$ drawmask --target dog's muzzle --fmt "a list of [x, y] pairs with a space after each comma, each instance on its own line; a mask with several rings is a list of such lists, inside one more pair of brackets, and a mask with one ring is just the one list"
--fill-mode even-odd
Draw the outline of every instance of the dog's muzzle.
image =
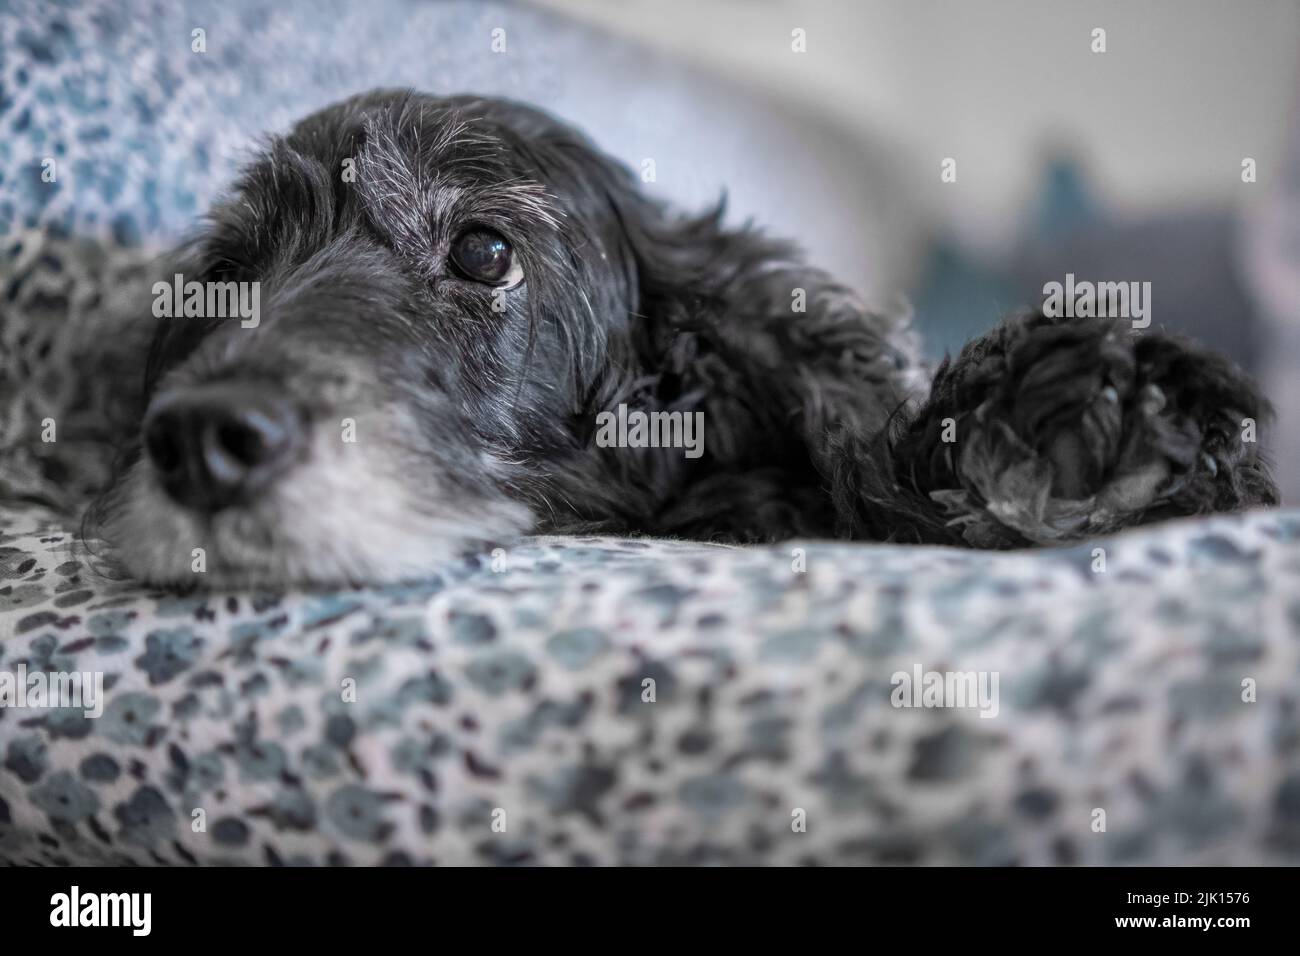
[[145, 451], [163, 489], [178, 504], [202, 514], [211, 514], [232, 505], [245, 504], [268, 487], [297, 458], [305, 436], [305, 424], [295, 407], [269, 384], [241, 381], [224, 381], [162, 392], [152, 403], [145, 419], [143, 432]]

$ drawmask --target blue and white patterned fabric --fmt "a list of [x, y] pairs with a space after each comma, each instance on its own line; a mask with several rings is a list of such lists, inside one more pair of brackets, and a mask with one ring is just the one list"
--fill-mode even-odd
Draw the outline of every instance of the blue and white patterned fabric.
[[[544, 101], [591, 125], [559, 63], [617, 55], [536, 11], [494, 4], [322, 3], [268, 9], [236, 3], [0, 3], [0, 225], [7, 237], [0, 266], [0, 704], [0, 861], [21, 864], [381, 864], [1300, 863], [1300, 511], [1282, 511], [1172, 523], [1062, 550], [1000, 554], [806, 541], [753, 549], [654, 540], [530, 538], [399, 586], [318, 591], [171, 594], [104, 577], [75, 517], [111, 460], [106, 433], [123, 384], [113, 373], [138, 342], [118, 323], [130, 307], [124, 291], [205, 207], [254, 136], [349, 92], [380, 85], [478, 89]], [[26, 694], [31, 675], [98, 674], [102, 698], [53, 708]], [[519, 58], [474, 67], [455, 30], [485, 37], [504, 22]], [[932, 675], [971, 675], [971, 699], [926, 695]], [[192, 53], [192, 30], [202, 28], [208, 52]], [[58, 424], [58, 441], [41, 441], [44, 420]]]
[[[1300, 513], [1181, 522], [1067, 550], [997, 555], [936, 548], [810, 543], [743, 549], [690, 543], [607, 539], [534, 539], [403, 586], [314, 593], [228, 593], [179, 596], [96, 580], [66, 524], [27, 510], [0, 517], [1, 672], [103, 673], [103, 716], [76, 709], [0, 709], [0, 860], [47, 863], [701, 863], [1239, 864], [1300, 862]], [[917, 702], [895, 674], [996, 674], [996, 694], [961, 708], [894, 707]]]

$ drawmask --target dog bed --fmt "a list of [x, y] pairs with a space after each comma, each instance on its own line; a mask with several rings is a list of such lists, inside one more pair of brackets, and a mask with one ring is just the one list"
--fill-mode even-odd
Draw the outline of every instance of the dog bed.
[[[19, 2], [0, 23], [4, 252], [0, 283], [0, 675], [103, 675], [103, 714], [33, 705], [0, 707], [0, 860], [12, 863], [341, 864], [1300, 863], [1300, 512], [1284, 511], [1171, 523], [1061, 550], [996, 555], [947, 549], [803, 542], [754, 549], [624, 538], [530, 539], [438, 569], [401, 587], [172, 595], [104, 577], [75, 517], [111, 462], [111, 423], [131, 400], [127, 368], [142, 346], [120, 320], [149, 253], [174, 240], [225, 180], [246, 138], [365, 85], [466, 86], [564, 104], [554, 64], [594, 49], [525, 7], [381, 2], [401, 15], [365, 18], [335, 3], [259, 13], [252, 3], [38, 5]], [[970, 675], [978, 694], [963, 707], [925, 705], [932, 676]], [[491, 31], [503, 22], [518, 59], [489, 59]], [[462, 58], [451, 65], [399, 53], [432, 45]], [[385, 23], [422, 24], [395, 39]]]

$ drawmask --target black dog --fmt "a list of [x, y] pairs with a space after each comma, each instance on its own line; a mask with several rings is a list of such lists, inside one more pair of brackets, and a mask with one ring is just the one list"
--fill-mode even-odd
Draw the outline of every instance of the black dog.
[[255, 324], [212, 316], [161, 318], [148, 364], [142, 448], [105, 500], [106, 534], [136, 577], [166, 584], [192, 583], [200, 548], [208, 583], [385, 580], [418, 574], [462, 549], [529, 531], [600, 531], [750, 542], [809, 536], [1012, 547], [1066, 540], [1176, 515], [1232, 510], [1277, 499], [1251, 433], [1269, 410], [1254, 385], [1226, 361], [1161, 333], [1133, 334], [1121, 320], [1019, 316], [967, 347], [932, 376], [920, 366], [902, 323], [865, 309], [830, 277], [803, 264], [791, 245], [721, 224], [721, 207], [699, 218], [680, 217], [639, 193], [634, 176], [547, 114], [501, 100], [376, 91], [308, 117], [247, 170], [175, 269], [187, 283], [258, 283], [261, 314]]

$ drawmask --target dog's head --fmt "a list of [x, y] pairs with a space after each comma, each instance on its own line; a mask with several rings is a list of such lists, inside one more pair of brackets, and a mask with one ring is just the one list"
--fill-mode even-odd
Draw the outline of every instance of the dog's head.
[[467, 545], [521, 532], [532, 523], [529, 488], [580, 439], [571, 428], [616, 355], [645, 280], [641, 253], [660, 208], [637, 194], [634, 178], [565, 125], [529, 107], [492, 99], [372, 92], [315, 114], [266, 148], [152, 291], [159, 325], [148, 363], [139, 452], [106, 500], [106, 536], [133, 575], [163, 584], [383, 580], [418, 573]]

